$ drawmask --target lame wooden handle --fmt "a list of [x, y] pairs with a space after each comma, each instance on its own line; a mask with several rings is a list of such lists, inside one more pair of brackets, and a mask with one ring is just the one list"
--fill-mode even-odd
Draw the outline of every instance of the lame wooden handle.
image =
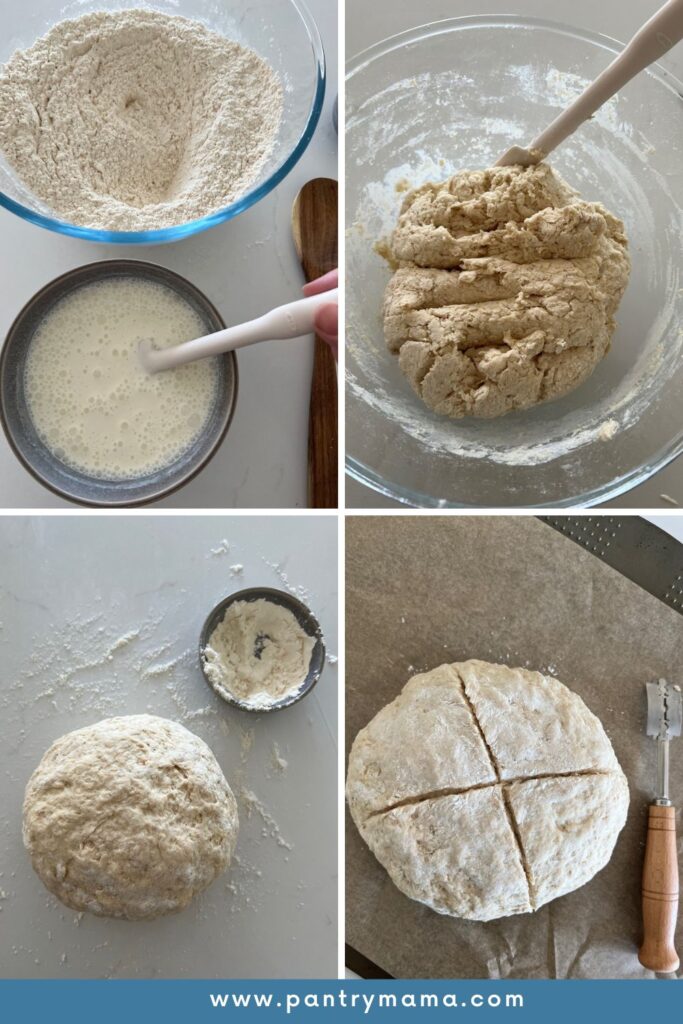
[[642, 904], [644, 936], [639, 952], [639, 960], [644, 967], [659, 973], [671, 973], [679, 968], [679, 958], [673, 945], [678, 912], [679, 886], [676, 841], [675, 808], [667, 806], [650, 805], [642, 884]]

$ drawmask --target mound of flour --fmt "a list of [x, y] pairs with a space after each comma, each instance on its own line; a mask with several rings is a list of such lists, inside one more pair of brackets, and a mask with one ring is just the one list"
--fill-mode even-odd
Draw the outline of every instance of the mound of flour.
[[282, 117], [282, 88], [278, 77], [268, 63], [252, 51], [190, 20], [137, 9], [109, 13], [99, 12], [59, 23], [27, 50], [16, 52], [0, 71], [0, 148], [28, 190], [61, 218], [81, 226], [113, 230], [151, 230], [188, 222], [220, 209], [241, 196], [258, 175], [272, 149]]
[[286, 698], [293, 697], [305, 681], [309, 669], [315, 638], [307, 634], [289, 609], [266, 599], [259, 599], [252, 601], [236, 601], [228, 606], [223, 618], [213, 631], [202, 654], [205, 673], [214, 690], [220, 695], [234, 698], [253, 709], [265, 709]]

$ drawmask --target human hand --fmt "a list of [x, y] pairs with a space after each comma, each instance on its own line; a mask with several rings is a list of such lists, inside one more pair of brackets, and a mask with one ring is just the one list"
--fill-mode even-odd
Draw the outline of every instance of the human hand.
[[[338, 304], [334, 301], [322, 306], [316, 314], [315, 323], [316, 334], [329, 345], [336, 360], [338, 356]], [[330, 290], [338, 286], [338, 270], [335, 269], [317, 279], [306, 284], [302, 289], [306, 297]]]

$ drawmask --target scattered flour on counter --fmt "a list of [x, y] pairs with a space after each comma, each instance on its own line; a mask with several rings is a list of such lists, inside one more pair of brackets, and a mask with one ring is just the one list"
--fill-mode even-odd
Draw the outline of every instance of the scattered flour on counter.
[[254, 709], [266, 709], [286, 698], [293, 697], [301, 687], [307, 675], [315, 639], [304, 631], [291, 611], [273, 602], [261, 598], [254, 601], [236, 601], [228, 606], [222, 620], [213, 631], [202, 655], [205, 672], [215, 691], [221, 696], [235, 699]]
[[225, 886], [225, 890], [231, 894], [232, 898], [230, 909], [230, 913], [238, 913], [248, 911], [255, 913], [259, 911], [264, 891], [262, 870], [256, 867], [249, 861], [243, 859], [236, 853], [233, 857], [229, 879]]
[[273, 766], [278, 772], [283, 773], [287, 770], [289, 763], [281, 754], [278, 744], [273, 742], [271, 750], [271, 757]]
[[58, 23], [27, 50], [16, 52], [0, 70], [0, 148], [22, 182], [48, 209], [73, 224], [108, 230], [152, 230], [193, 221], [238, 200], [258, 177], [273, 148], [282, 118], [283, 94], [279, 77], [268, 63], [256, 53], [194, 21], [149, 10], [133, 9], [113, 12], [101, 11]]
[[337, 664], [338, 660], [338, 656], [331, 654], [327, 654], [326, 657], [327, 662], [332, 665]]
[[188, 650], [174, 658], [164, 662], [150, 665], [142, 670], [141, 675], [141, 680], [154, 679], [168, 675], [184, 660], [185, 660], [190, 652]]
[[302, 585], [295, 586], [290, 582], [287, 574], [279, 563], [270, 561], [263, 556], [263, 561], [274, 573], [280, 582], [283, 588], [306, 603], [310, 602], [310, 591]]
[[242, 763], [245, 763], [253, 746], [255, 735], [254, 729], [244, 729], [240, 728], [240, 754]]
[[258, 814], [263, 823], [262, 833], [264, 837], [269, 837], [275, 840], [278, 846], [291, 851], [295, 847], [283, 838], [278, 824], [253, 791], [242, 788], [239, 794], [240, 800], [244, 807], [248, 819], [254, 813]]
[[194, 721], [201, 718], [207, 718], [215, 716], [219, 713], [215, 707], [206, 706], [187, 712], [184, 717], [184, 721]]
[[[102, 612], [76, 617], [70, 621], [32, 635], [33, 650], [25, 660], [23, 668], [7, 688], [7, 701], [1, 701], [18, 714], [29, 710], [40, 719], [57, 713], [101, 712], [103, 717], [115, 711], [125, 711], [125, 679], [119, 677], [119, 671], [131, 672], [130, 662], [141, 644], [151, 636], [158, 624], [158, 620], [151, 620], [123, 633], [100, 623], [106, 620]], [[20, 747], [26, 737], [23, 733], [19, 739]]]
[[244, 571], [244, 566], [239, 563], [230, 566], [230, 572], [231, 576], [235, 576], [242, 575]]
[[[216, 697], [207, 705], [209, 693], [197, 669], [196, 647], [178, 652], [178, 637], [159, 638], [159, 629], [164, 617], [156, 615], [137, 622], [135, 627], [122, 632], [109, 624], [109, 618], [120, 623], [124, 608], [117, 602], [107, 612], [75, 617], [33, 635], [33, 648], [22, 669], [8, 685], [6, 693], [0, 695], [0, 708], [18, 715], [28, 712], [39, 721], [56, 713], [107, 717], [143, 710], [188, 723], [202, 718], [217, 737], [219, 728], [218, 715], [223, 710]], [[24, 729], [17, 733], [17, 751], [28, 738]], [[140, 699], [130, 685], [140, 683]]]
[[216, 548], [212, 548], [210, 554], [214, 557], [219, 557], [228, 554], [230, 550], [230, 546], [227, 540], [224, 538]]
[[119, 637], [110, 647], [106, 655], [107, 660], [112, 660], [115, 653], [128, 645], [140, 636], [140, 630], [136, 629], [128, 632]]
[[[191, 664], [196, 657], [196, 653], [188, 649], [180, 658], [177, 666], [172, 669], [165, 685], [166, 690], [183, 722], [190, 722], [197, 709], [190, 702], [195, 700], [196, 691], [192, 674], [188, 671]], [[178, 673], [177, 668], [182, 666], [184, 671]]]
[[167, 641], [155, 647], [141, 652], [140, 656], [134, 666], [136, 673], [140, 674], [154, 662], [158, 661], [168, 654], [174, 645], [171, 641]]

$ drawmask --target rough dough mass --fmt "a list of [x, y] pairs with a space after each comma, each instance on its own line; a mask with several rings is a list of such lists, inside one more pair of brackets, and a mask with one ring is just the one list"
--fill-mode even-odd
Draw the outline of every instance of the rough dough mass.
[[559, 397], [583, 383], [608, 351], [615, 326], [614, 315], [629, 279], [630, 263], [623, 223], [598, 203], [585, 202], [545, 163], [528, 168], [512, 167], [460, 172], [444, 183], [425, 185], [407, 194], [387, 254], [396, 270], [386, 290], [384, 305], [385, 340], [413, 388], [431, 409], [453, 417], [494, 417]]
[[365, 842], [402, 892], [443, 914], [483, 921], [538, 909], [544, 904], [587, 883], [608, 862], [628, 812], [628, 785], [603, 727], [578, 696], [557, 680], [534, 672], [473, 660], [437, 668], [413, 677], [394, 701], [382, 709], [356, 737], [349, 758], [347, 793], [350, 812]]
[[59, 738], [47, 751], [27, 784], [23, 814], [23, 838], [34, 868], [48, 889], [70, 908], [116, 918], [145, 919], [180, 910], [229, 866], [238, 833], [237, 805], [232, 792], [211, 750], [201, 739], [172, 721], [145, 714], [107, 719]]

